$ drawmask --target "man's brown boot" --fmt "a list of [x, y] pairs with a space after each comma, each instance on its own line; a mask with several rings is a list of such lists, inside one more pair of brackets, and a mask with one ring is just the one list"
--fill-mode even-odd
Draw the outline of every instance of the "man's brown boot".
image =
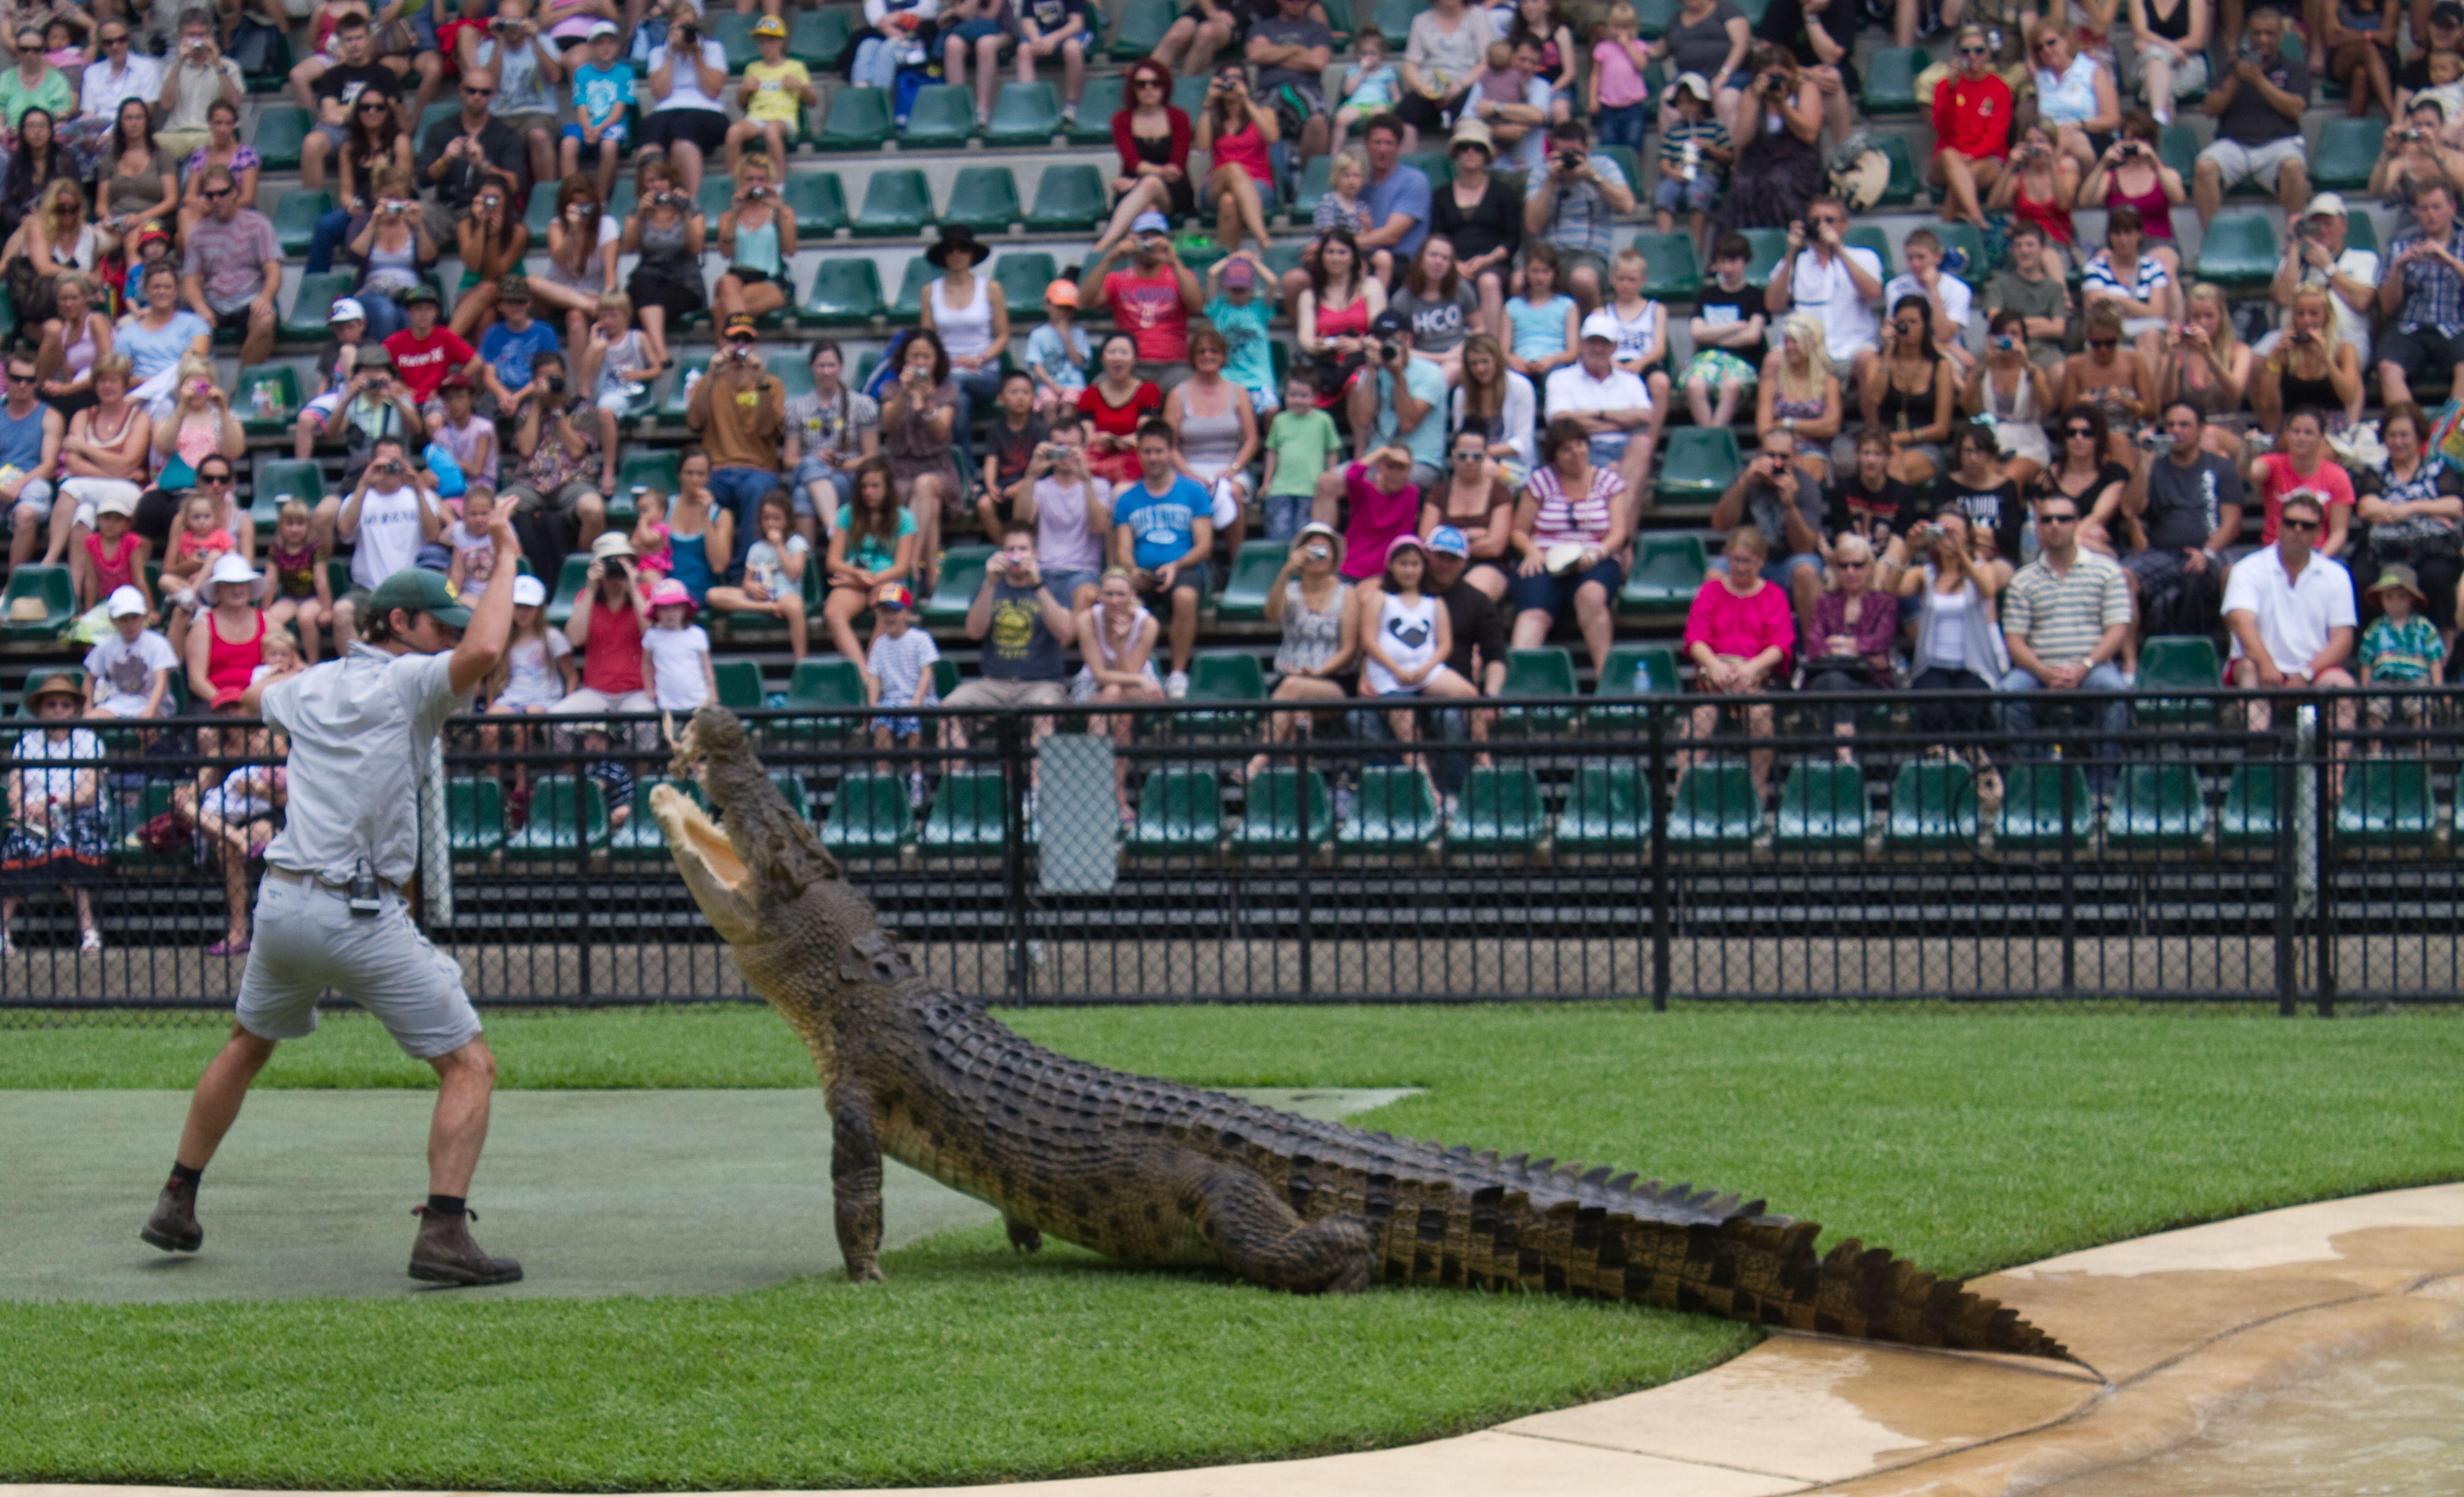
[[162, 1250], [194, 1252], [202, 1245], [203, 1232], [195, 1217], [196, 1184], [172, 1178], [164, 1186], [152, 1214], [141, 1229], [141, 1240]]
[[423, 1205], [413, 1211], [422, 1218], [408, 1269], [409, 1275], [417, 1280], [463, 1286], [483, 1286], [518, 1282], [523, 1276], [518, 1261], [487, 1256], [471, 1237], [467, 1224], [476, 1213], [447, 1215]]

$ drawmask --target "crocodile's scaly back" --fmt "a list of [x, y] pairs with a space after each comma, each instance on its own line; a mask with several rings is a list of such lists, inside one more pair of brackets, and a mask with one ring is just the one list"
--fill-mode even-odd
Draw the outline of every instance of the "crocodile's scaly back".
[[1035, 1046], [965, 999], [923, 980], [763, 773], [732, 714], [703, 708], [679, 754], [679, 770], [698, 757], [723, 834], [686, 797], [663, 786], [652, 807], [695, 897], [732, 946], [749, 983], [778, 1008], [812, 1047], [833, 1108], [841, 1244], [854, 1277], [877, 1277], [878, 1158], [882, 1152], [1003, 1210], [1016, 1244], [1032, 1248], [1045, 1232], [1128, 1261], [1215, 1263], [1255, 1282], [1296, 1290], [1354, 1289], [1375, 1283], [1527, 1288], [1711, 1313], [1771, 1326], [1910, 1344], [2067, 1358], [2063, 1346], [2007, 1309], [1851, 1239], [1817, 1256], [1817, 1225], [1767, 1213], [1762, 1202], [1596, 1168], [1417, 1142], [1279, 1112], [1239, 1098], [1097, 1067]]

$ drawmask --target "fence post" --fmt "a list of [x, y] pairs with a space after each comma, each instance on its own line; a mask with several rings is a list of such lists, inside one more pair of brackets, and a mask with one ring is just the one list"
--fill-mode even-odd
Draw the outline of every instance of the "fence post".
[[2065, 1003], [2076, 998], [2077, 875], [2075, 824], [2076, 804], [2072, 763], [2058, 755], [2055, 760], [2061, 823], [2060, 866], [2061, 903], [2060, 998]]
[[1650, 818], [1649, 862], [1652, 906], [1652, 996], [1654, 1011], [1666, 1011], [1671, 988], [1671, 912], [1666, 849], [1669, 789], [1665, 788], [1667, 768], [1663, 704], [1653, 702], [1646, 705], [1649, 726], [1647, 769], [1644, 785]]
[[2281, 737], [2270, 736], [2277, 760], [2276, 789], [2277, 816], [2275, 947], [2279, 1017], [2295, 1017], [2299, 1000], [2299, 951], [2296, 936], [2297, 884], [2301, 877], [2296, 819], [2300, 802], [2295, 782], [2302, 768], [2298, 754], [2286, 754]]
[[1025, 867], [1030, 832], [1023, 807], [1026, 788], [1032, 782], [1031, 766], [1026, 761], [1019, 711], [1005, 709], [996, 720], [1004, 788], [1004, 936], [1010, 949], [1012, 1001], [1024, 1004], [1032, 999], [1031, 944], [1028, 936], [1025, 885]]
[[[577, 995], [586, 1000], [593, 993], [590, 914], [593, 903], [590, 860], [591, 854], [587, 803], [592, 785], [585, 761], [578, 757], [572, 760], [574, 815], [577, 827], [577, 902], [576, 907]], [[611, 736], [608, 751], [611, 755], [629, 755], [634, 742], [633, 728], [629, 723], [620, 730], [621, 737]]]
[[1303, 1002], [1312, 998], [1313, 933], [1311, 869], [1314, 854], [1309, 789], [1310, 766], [1309, 751], [1312, 734], [1305, 731], [1295, 734], [1294, 786], [1299, 812], [1300, 848], [1297, 862], [1296, 901], [1299, 922], [1298, 948], [1298, 993]]
[[2337, 755], [2344, 745], [2335, 738], [2332, 725], [2322, 728], [2318, 722], [2316, 707], [2303, 707], [2303, 724], [2317, 752], [2314, 793], [2315, 826], [2312, 840], [2315, 892], [2311, 914], [2315, 947], [2316, 1013], [2322, 1018], [2334, 1017], [2337, 981], [2332, 912], [2336, 851], [2332, 843], [2334, 821], [2331, 796]]

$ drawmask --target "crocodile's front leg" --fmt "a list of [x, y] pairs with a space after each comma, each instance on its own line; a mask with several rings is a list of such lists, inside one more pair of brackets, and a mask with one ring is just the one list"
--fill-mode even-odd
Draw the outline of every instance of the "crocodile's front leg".
[[883, 1277], [878, 1262], [882, 1231], [882, 1161], [868, 1098], [851, 1090], [831, 1099], [834, 1127], [831, 1166], [837, 1238], [849, 1281], [859, 1283], [880, 1282]]

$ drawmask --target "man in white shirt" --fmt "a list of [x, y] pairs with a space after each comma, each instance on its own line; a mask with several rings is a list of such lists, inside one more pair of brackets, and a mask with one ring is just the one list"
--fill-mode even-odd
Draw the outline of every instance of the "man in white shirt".
[[161, 62], [136, 50], [130, 22], [123, 18], [103, 21], [99, 28], [99, 57], [85, 68], [81, 80], [78, 121], [63, 121], [59, 128], [63, 137], [90, 138], [99, 143], [116, 121], [120, 104], [135, 98], [153, 109], [163, 90]]
[[[2323, 525], [2323, 507], [2311, 494], [2296, 492], [2281, 502], [2277, 544], [2244, 557], [2229, 573], [2223, 603], [2224, 619], [2232, 635], [2232, 679], [2236, 686], [2264, 689], [2351, 688], [2356, 684], [2344, 666], [2355, 649], [2358, 616], [2349, 576], [2339, 562], [2314, 553]], [[2271, 720], [2270, 704], [2255, 700], [2250, 703], [2250, 724], [2254, 732], [2265, 732]], [[2349, 731], [2354, 725], [2353, 702], [2345, 697], [2337, 703], [2337, 727]]]
[[1908, 296], [1929, 302], [1934, 340], [1941, 351], [1963, 376], [1975, 365], [1975, 357], [1966, 345], [1965, 333], [1972, 304], [1972, 291], [1965, 281], [1943, 269], [1944, 253], [1938, 236], [1931, 229], [1920, 228], [1907, 234], [1901, 251], [1908, 269], [1885, 284], [1881, 304], [1886, 315]]
[[[467, 1195], [486, 1138], [495, 1066], [456, 965], [440, 955], [413, 924], [401, 892], [419, 863], [418, 793], [441, 727], [495, 671], [509, 643], [516, 567], [498, 566], [475, 607], [455, 600], [440, 574], [410, 569], [382, 580], [372, 596], [367, 637], [337, 661], [252, 685], [242, 709], [289, 734], [286, 826], [266, 850], [252, 949], [238, 988], [232, 1035], [197, 1084], [170, 1176], [140, 1237], [164, 1251], [197, 1251], [204, 1237], [195, 1213], [199, 1178], [237, 1116], [251, 1084], [281, 1042], [313, 1034], [319, 998], [330, 988], [379, 1019], [405, 1052], [432, 1066], [441, 1077], [429, 1141], [429, 1194], [407, 1269], [415, 1280], [467, 1286], [518, 1281], [519, 1263], [484, 1254], [468, 1233]], [[517, 548], [509, 506], [496, 509], [490, 535], [501, 556]]]
[[[2313, 198], [2286, 242], [2282, 258], [2269, 288], [2277, 305], [2289, 310], [2295, 291], [2306, 285], [2325, 286], [2339, 337], [2358, 348], [2362, 368], [2372, 368], [2371, 315], [2383, 274], [2381, 257], [2376, 252], [2347, 246], [2347, 208], [2339, 194], [2323, 191]], [[2283, 338], [2281, 328], [2265, 334], [2253, 350], [2264, 359]]]
[[1884, 296], [1881, 259], [1872, 251], [1841, 242], [1849, 219], [1846, 208], [1836, 199], [1824, 197], [1814, 200], [1803, 222], [1789, 225], [1789, 253], [1777, 266], [1766, 294], [1766, 307], [1775, 320], [1793, 309], [1810, 312], [1821, 321], [1835, 374], [1844, 381], [1860, 374], [1876, 358], [1880, 309]]
[[[338, 538], [355, 547], [350, 561], [352, 590], [335, 604], [334, 627], [338, 642], [346, 646], [353, 638], [369, 594], [389, 576], [412, 566], [421, 545], [440, 539], [446, 518], [438, 496], [413, 483], [404, 443], [390, 435], [375, 442], [368, 466], [336, 517]], [[513, 556], [514, 550], [499, 549], [498, 556]]]
[[1597, 466], [1617, 467], [1639, 508], [1648, 506], [1648, 491], [1642, 486], [1649, 470], [1652, 441], [1649, 431], [1653, 412], [1649, 392], [1639, 378], [1615, 364], [1619, 330], [1616, 318], [1604, 308], [1592, 313], [1582, 323], [1576, 362], [1554, 370], [1545, 383], [1548, 419], [1572, 418], [1591, 435], [1591, 460]]

